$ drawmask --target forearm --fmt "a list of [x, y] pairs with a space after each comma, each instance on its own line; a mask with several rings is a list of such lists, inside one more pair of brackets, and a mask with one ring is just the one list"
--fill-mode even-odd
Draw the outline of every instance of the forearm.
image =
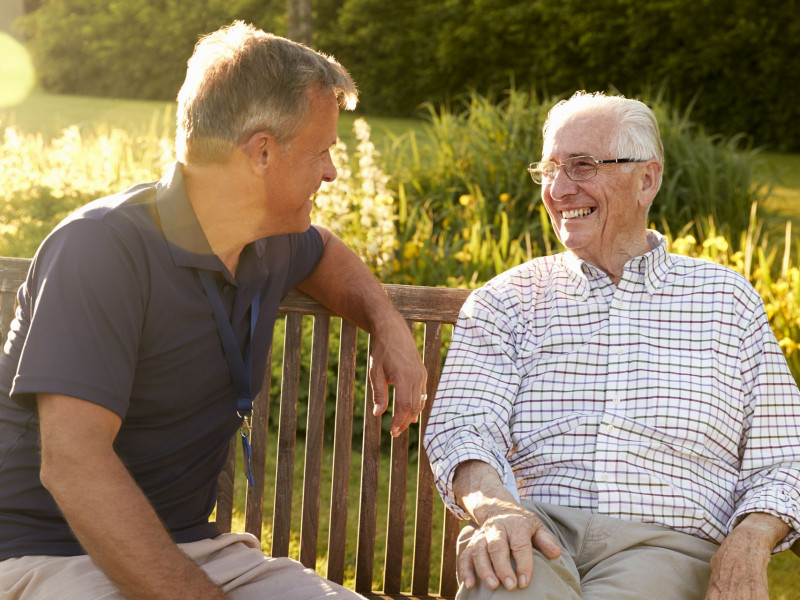
[[182, 554], [170, 537], [143, 493], [116, 457], [87, 462], [72, 469], [62, 468], [53, 473], [48, 487], [80, 543], [98, 566], [115, 584], [126, 597], [147, 599], [188, 597], [197, 598], [225, 598], [222, 593], [192, 561]]
[[147, 499], [114, 451], [113, 444], [121, 423], [120, 419], [108, 410], [80, 399], [55, 395], [38, 395], [41, 443], [41, 481], [52, 495], [78, 540], [97, 565], [128, 598], [149, 600], [191, 597], [199, 600], [224, 598], [222, 592], [206, 577], [205, 573], [183, 554], [172, 540]]
[[453, 490], [457, 501], [479, 526], [490, 518], [504, 512], [517, 511], [521, 508], [509, 490], [505, 487], [499, 474], [491, 465], [477, 460], [471, 460], [463, 463], [456, 469], [453, 481]]
[[790, 527], [779, 518], [767, 513], [756, 513], [749, 513], [733, 530], [730, 535], [746, 535], [750, 541], [754, 550], [764, 552], [768, 555], [777, 544], [789, 533]]
[[369, 333], [392, 326], [405, 327], [403, 320], [386, 294], [381, 284], [364, 263], [338, 238], [323, 228], [317, 227], [323, 239], [325, 247], [322, 257], [311, 275], [297, 287], [322, 303], [334, 312], [352, 322]]

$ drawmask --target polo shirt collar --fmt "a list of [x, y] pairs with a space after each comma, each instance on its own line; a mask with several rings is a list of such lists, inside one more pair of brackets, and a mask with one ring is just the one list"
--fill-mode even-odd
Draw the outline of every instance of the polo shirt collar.
[[[647, 237], [651, 250], [644, 254], [631, 259], [624, 265], [624, 270], [635, 270], [643, 273], [645, 286], [650, 296], [666, 284], [673, 262], [671, 255], [667, 252], [666, 239], [663, 235], [653, 230], [648, 230]], [[584, 300], [588, 299], [590, 293], [596, 282], [606, 279], [607, 275], [599, 268], [578, 257], [571, 250], [562, 254], [564, 267], [573, 286], [573, 293]]]
[[180, 162], [175, 162], [164, 177], [156, 183], [156, 205], [163, 233], [167, 242], [174, 264], [179, 267], [187, 267], [224, 272], [224, 265], [213, 252], [193, 209], [184, 185]]

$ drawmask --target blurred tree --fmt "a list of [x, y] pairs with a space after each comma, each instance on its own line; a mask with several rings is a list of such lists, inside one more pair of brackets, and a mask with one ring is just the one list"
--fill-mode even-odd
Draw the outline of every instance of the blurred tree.
[[98, 10], [97, 0], [43, 0], [39, 8], [20, 18], [16, 24], [27, 39], [41, 86], [49, 92], [116, 97], [152, 99], [174, 99], [185, 75], [186, 62], [200, 36], [239, 19], [252, 23], [269, 31], [281, 30], [285, 6], [284, 0], [195, 0], [191, 6], [191, 14], [187, 15], [187, 3], [182, 0], [105, 0], [103, 10]]
[[312, 44], [313, 27], [312, 4], [311, 0], [288, 0], [288, 30], [287, 37], [292, 40], [302, 43], [309, 46]]

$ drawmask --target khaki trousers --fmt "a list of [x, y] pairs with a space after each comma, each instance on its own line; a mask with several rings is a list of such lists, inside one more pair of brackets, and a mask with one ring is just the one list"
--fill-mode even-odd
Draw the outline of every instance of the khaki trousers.
[[[456, 600], [702, 600], [705, 596], [710, 574], [710, 560], [719, 545], [665, 527], [588, 513], [581, 510], [523, 501], [522, 505], [537, 514], [545, 526], [559, 542], [563, 552], [558, 559], [550, 560], [534, 549], [534, 574], [528, 588], [510, 592], [501, 586], [495, 592], [479, 583], [470, 591], [461, 584]], [[458, 553], [466, 546], [475, 529], [468, 526], [459, 534]]]
[[[181, 550], [201, 567], [231, 600], [307, 600], [319, 598], [357, 600], [362, 596], [326, 580], [296, 561], [286, 558], [271, 558], [261, 553], [259, 541], [250, 534], [222, 534], [216, 538], [180, 545]], [[40, 556], [28, 556], [0, 561], [0, 600], [124, 600], [122, 596], [106, 576], [94, 564], [88, 556], [62, 557]]]

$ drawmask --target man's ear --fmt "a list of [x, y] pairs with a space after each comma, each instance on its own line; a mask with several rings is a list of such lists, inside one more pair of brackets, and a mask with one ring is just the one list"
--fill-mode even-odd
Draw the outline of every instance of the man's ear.
[[270, 141], [274, 141], [269, 133], [263, 131], [259, 131], [252, 135], [245, 144], [245, 151], [253, 167], [260, 170], [267, 166], [271, 147]]
[[659, 183], [663, 170], [663, 166], [656, 160], [652, 160], [645, 163], [643, 173], [640, 180], [640, 188], [639, 203], [645, 207], [649, 207], [652, 203], [659, 189]]

